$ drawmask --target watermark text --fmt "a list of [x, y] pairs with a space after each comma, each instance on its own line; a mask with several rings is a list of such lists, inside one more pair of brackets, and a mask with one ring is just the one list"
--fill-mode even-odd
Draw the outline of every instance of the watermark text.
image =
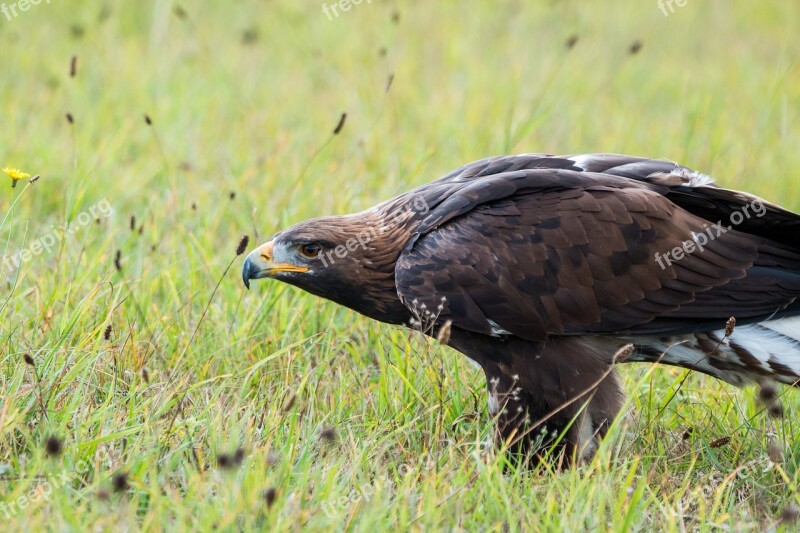
[[766, 213], [766, 207], [760, 199], [756, 199], [730, 214], [730, 225], [723, 225], [721, 220], [704, 228], [704, 231], [698, 233], [692, 232], [692, 238], [684, 241], [680, 245], [664, 253], [656, 252], [654, 258], [662, 270], [671, 267], [673, 263], [679, 261], [696, 252], [702, 253], [708, 244], [726, 233], [752, 216], [761, 217]]
[[357, 6], [366, 1], [366, 3], [371, 4], [372, 0], [340, 0], [330, 5], [326, 3], [322, 3], [322, 12], [327, 16], [328, 20], [332, 20], [340, 15], [340, 11], [345, 12], [349, 11], [353, 6]]

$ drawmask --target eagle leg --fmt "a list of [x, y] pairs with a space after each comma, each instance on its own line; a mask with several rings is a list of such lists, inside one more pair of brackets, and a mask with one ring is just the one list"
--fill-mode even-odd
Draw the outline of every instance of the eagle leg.
[[623, 397], [619, 383], [609, 363], [575, 339], [550, 339], [545, 343], [535, 343], [516, 338], [503, 339], [459, 331], [454, 329], [449, 344], [478, 363], [484, 371], [487, 381], [490, 416], [496, 421], [495, 440], [498, 447], [534, 466], [545, 460], [554, 464], [572, 464], [590, 458], [621, 408]]

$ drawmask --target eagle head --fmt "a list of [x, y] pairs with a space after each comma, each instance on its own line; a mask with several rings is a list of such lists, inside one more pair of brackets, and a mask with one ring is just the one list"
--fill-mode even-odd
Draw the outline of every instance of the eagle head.
[[333, 301], [376, 319], [396, 323], [404, 322], [408, 313], [397, 297], [394, 281], [394, 268], [401, 246], [393, 245], [392, 241], [403, 238], [404, 231], [383, 231], [379, 225], [373, 224], [365, 213], [351, 215], [322, 217], [301, 222], [275, 234], [272, 239], [254, 249], [245, 259], [242, 271], [243, 282], [249, 288], [251, 279], [271, 278], [293, 285], [313, 294]]

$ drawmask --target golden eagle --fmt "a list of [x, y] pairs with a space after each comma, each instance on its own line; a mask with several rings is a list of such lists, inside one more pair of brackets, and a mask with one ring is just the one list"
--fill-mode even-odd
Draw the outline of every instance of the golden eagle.
[[710, 177], [669, 161], [614, 154], [554, 155], [529, 154], [488, 158], [468, 164], [436, 180], [357, 214], [310, 219], [282, 231], [250, 253], [243, 264], [243, 282], [271, 276], [385, 323], [410, 325], [436, 336], [480, 365], [488, 381], [489, 411], [497, 420], [497, 438], [518, 452], [533, 453], [554, 442], [572, 458], [589, 456], [620, 409], [622, 395], [611, 365], [620, 361], [660, 362], [706, 373], [732, 384], [774, 380], [793, 385], [800, 379], [800, 228], [800, 216], [754, 196], [714, 185]]

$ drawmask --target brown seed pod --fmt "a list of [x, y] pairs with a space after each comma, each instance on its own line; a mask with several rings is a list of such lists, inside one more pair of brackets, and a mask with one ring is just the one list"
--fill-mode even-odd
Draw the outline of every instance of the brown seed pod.
[[347, 113], [343, 112], [340, 117], [339, 121], [333, 131], [333, 135], [338, 135], [342, 130], [345, 124], [347, 117]]
[[247, 248], [249, 241], [249, 235], [243, 235], [240, 240], [236, 248], [236, 255], [238, 256], [243, 254]]
[[732, 437], [728, 436], [723, 436], [709, 442], [709, 448], [719, 448], [726, 445], [730, 443]]
[[567, 39], [565, 43], [565, 47], [569, 50], [571, 50], [577, 43], [579, 39], [579, 37], [577, 34], [573, 34]]
[[46, 439], [45, 444], [45, 448], [47, 455], [51, 457], [55, 457], [60, 456], [63, 450], [63, 441], [55, 436], [51, 435]]
[[777, 395], [777, 390], [774, 382], [770, 381], [764, 381], [759, 384], [758, 398], [762, 401], [768, 403], [774, 401]]
[[452, 327], [452, 321], [448, 319], [441, 327], [437, 335], [437, 340], [440, 344], [444, 345], [448, 344], [450, 339]]
[[776, 402], [772, 403], [768, 408], [768, 412], [771, 417], [776, 418], [783, 418], [784, 414], [784, 410], [780, 402]]
[[733, 334], [736, 324], [736, 319], [735, 317], [731, 317], [727, 320], [724, 332], [725, 337], [729, 337]]
[[271, 508], [277, 498], [278, 492], [276, 488], [271, 487], [266, 489], [263, 494], [263, 498], [267, 506], [267, 508]]
[[319, 434], [319, 438], [323, 441], [330, 444], [334, 443], [337, 439], [337, 433], [334, 427], [326, 427], [321, 430]]
[[800, 509], [796, 506], [792, 504], [789, 504], [782, 510], [780, 522], [786, 524], [793, 524], [797, 522], [800, 517]]
[[115, 493], [123, 492], [129, 489], [130, 485], [128, 479], [128, 473], [116, 473], [112, 478], [112, 483], [113, 489]]

